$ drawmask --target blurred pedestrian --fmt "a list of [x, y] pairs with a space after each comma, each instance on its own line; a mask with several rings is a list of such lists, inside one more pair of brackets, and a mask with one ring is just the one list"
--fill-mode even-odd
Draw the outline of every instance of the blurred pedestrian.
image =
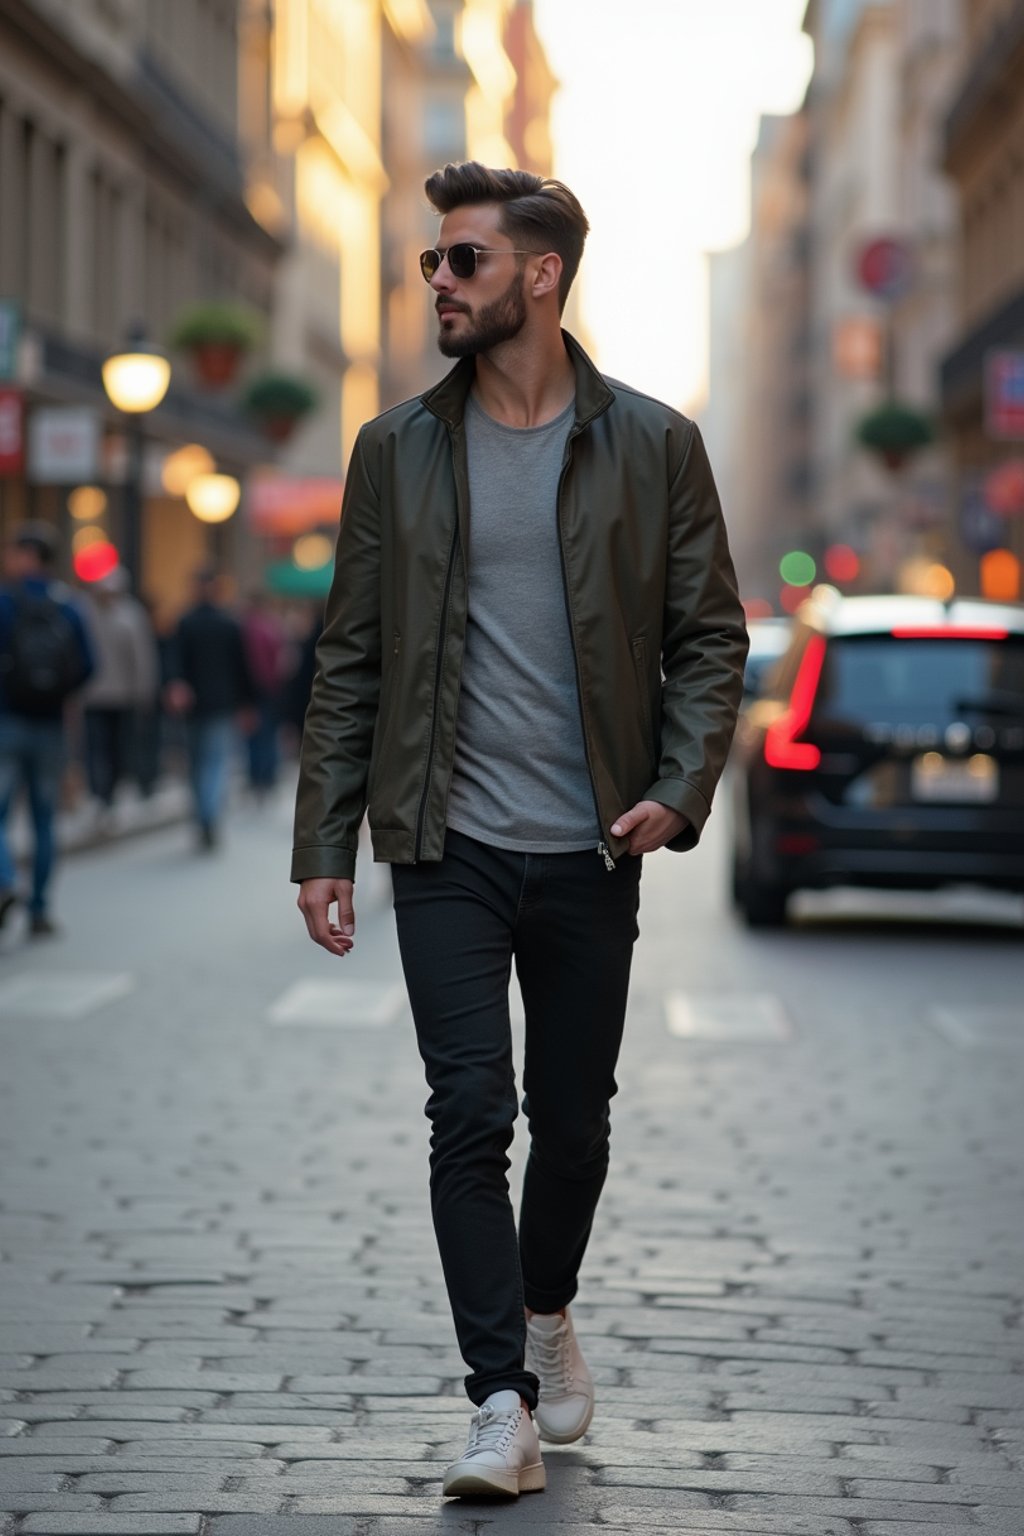
[[253, 591], [249, 596], [242, 619], [242, 630], [247, 662], [254, 691], [254, 721], [247, 737], [249, 786], [258, 799], [263, 797], [276, 785], [279, 767], [278, 734], [281, 722], [282, 692], [286, 676], [288, 644], [285, 628], [268, 595], [261, 591]]
[[118, 567], [92, 585], [87, 618], [95, 655], [95, 670], [83, 692], [87, 776], [90, 790], [105, 812], [111, 810], [119, 784], [128, 777], [137, 778], [138, 728], [143, 713], [151, 711], [157, 694], [159, 678], [157, 648], [149, 616], [142, 604], [130, 594], [130, 578], [124, 567]]
[[[545, 1486], [538, 1438], [571, 1443], [588, 1428], [595, 1392], [568, 1312], [608, 1164], [610, 1110], [637, 919], [642, 854], [696, 845], [727, 755], [741, 693], [746, 637], [717, 493], [698, 429], [674, 409], [601, 375], [559, 321], [589, 225], [576, 197], [558, 182], [472, 163], [435, 172], [425, 189], [442, 222], [437, 246], [420, 257], [438, 317], [440, 351], [460, 361], [438, 386], [361, 428], [348, 470], [335, 570], [301, 755], [292, 874], [310, 936], [334, 956], [354, 945], [353, 881], [359, 825], [368, 802], [375, 857], [391, 863], [401, 956], [430, 1091], [433, 1220], [475, 1413], [466, 1450], [444, 1476], [446, 1495], [513, 1494]], [[531, 1141], [517, 1235], [505, 1177], [517, 1108], [507, 991], [514, 957], [526, 1012], [525, 1102]]]
[[239, 622], [218, 599], [219, 575], [212, 567], [198, 570], [194, 583], [194, 603], [182, 617], [176, 631], [171, 664], [172, 676], [165, 692], [169, 709], [186, 717], [187, 740], [194, 811], [202, 849], [216, 848], [227, 793], [231, 758], [237, 742], [239, 725], [251, 725], [254, 692]]
[[305, 625], [299, 629], [291, 648], [291, 665], [284, 687], [282, 713], [287, 726], [297, 742], [301, 742], [306, 712], [308, 707], [316, 670], [316, 650], [323, 624], [323, 610], [321, 604], [310, 605], [305, 615]]
[[31, 522], [19, 525], [5, 551], [6, 584], [0, 590], [0, 926], [17, 903], [16, 875], [6, 836], [6, 823], [17, 790], [25, 790], [33, 826], [34, 846], [29, 902], [30, 934], [47, 938], [58, 931], [49, 912], [49, 890], [55, 859], [55, 819], [65, 758], [65, 710], [69, 700], [90, 677], [94, 665], [92, 648], [81, 612], [67, 587], [53, 578], [57, 538], [46, 523]]

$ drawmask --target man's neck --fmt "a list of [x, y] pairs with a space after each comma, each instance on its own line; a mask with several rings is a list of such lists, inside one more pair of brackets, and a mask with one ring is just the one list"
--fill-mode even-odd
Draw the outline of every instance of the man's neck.
[[528, 345], [517, 339], [476, 357], [475, 397], [482, 409], [495, 420], [512, 427], [521, 428], [540, 426], [560, 415], [573, 398], [575, 391], [575, 371], [559, 331], [547, 343], [539, 344], [533, 338]]

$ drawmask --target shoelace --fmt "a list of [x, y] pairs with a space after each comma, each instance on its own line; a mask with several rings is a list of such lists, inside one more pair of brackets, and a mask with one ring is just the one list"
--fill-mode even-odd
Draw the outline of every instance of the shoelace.
[[503, 1453], [517, 1430], [521, 1410], [500, 1414], [485, 1404], [472, 1416], [469, 1440], [465, 1453], [467, 1457], [482, 1451], [493, 1450]]
[[571, 1337], [566, 1327], [552, 1336], [535, 1334], [531, 1336], [531, 1346], [534, 1353], [541, 1390], [546, 1397], [566, 1395], [571, 1392], [573, 1384], [573, 1357]]

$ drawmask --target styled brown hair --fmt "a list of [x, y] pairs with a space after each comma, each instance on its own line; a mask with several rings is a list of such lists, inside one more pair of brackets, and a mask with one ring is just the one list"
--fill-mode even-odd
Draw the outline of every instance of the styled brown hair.
[[521, 170], [488, 168], [477, 161], [450, 163], [428, 177], [424, 189], [433, 208], [442, 216], [465, 205], [489, 203], [501, 204], [500, 230], [518, 245], [559, 254], [563, 264], [559, 287], [559, 311], [563, 310], [579, 265], [590, 224], [577, 198], [562, 182]]

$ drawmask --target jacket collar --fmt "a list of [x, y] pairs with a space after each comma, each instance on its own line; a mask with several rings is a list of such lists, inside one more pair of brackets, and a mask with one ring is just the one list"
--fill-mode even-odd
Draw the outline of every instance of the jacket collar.
[[[585, 351], [569, 332], [562, 330], [562, 336], [576, 375], [576, 405], [575, 424], [577, 428], [584, 426], [610, 406], [614, 399], [614, 393]], [[453, 369], [437, 384], [420, 397], [423, 405], [436, 416], [452, 426], [460, 425], [464, 416], [466, 401], [475, 377], [475, 361], [472, 356], [459, 360]]]

